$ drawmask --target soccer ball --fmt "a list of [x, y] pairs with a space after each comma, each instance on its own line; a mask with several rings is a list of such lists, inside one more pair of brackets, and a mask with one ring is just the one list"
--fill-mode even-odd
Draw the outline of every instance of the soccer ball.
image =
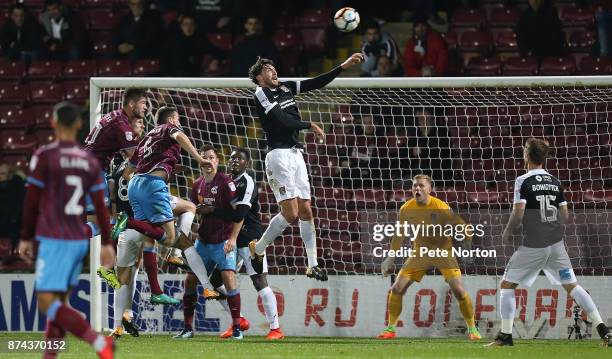
[[334, 23], [338, 30], [342, 32], [349, 32], [355, 30], [359, 24], [360, 20], [359, 13], [354, 9], [350, 7], [346, 7], [339, 9], [336, 13], [334, 17]]

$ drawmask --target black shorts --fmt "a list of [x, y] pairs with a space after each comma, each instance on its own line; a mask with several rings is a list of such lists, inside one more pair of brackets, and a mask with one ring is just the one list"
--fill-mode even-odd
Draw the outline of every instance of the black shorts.
[[242, 230], [239, 234], [237, 240], [237, 248], [249, 247], [248, 246], [250, 241], [260, 239], [263, 234], [263, 232], [259, 230]]

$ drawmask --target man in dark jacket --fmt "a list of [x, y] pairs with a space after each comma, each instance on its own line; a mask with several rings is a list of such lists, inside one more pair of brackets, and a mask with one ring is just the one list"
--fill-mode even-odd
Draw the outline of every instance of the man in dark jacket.
[[45, 3], [46, 11], [41, 14], [39, 20], [45, 32], [43, 39], [46, 57], [53, 60], [73, 60], [78, 59], [86, 54], [87, 40], [87, 34], [85, 26], [78, 16], [71, 12], [67, 7], [63, 6], [61, 0], [47, 0]]
[[222, 50], [211, 44], [205, 36], [202, 36], [197, 26], [195, 16], [188, 14], [180, 17], [178, 28], [169, 28], [168, 32], [161, 56], [161, 71], [164, 76], [187, 77], [193, 77], [200, 76], [203, 57], [209, 54], [213, 59], [209, 65], [208, 70], [212, 71], [218, 68], [219, 63], [224, 54]]
[[529, 0], [529, 8], [522, 14], [516, 29], [517, 41], [521, 55], [524, 56], [534, 56], [540, 60], [548, 56], [562, 56], [564, 53], [564, 35], [561, 28], [561, 24], [556, 10], [549, 0]]
[[158, 58], [159, 53], [159, 41], [162, 35], [163, 23], [161, 16], [157, 11], [145, 9], [145, 0], [128, 0], [128, 5], [130, 12], [122, 18], [115, 32], [114, 41], [116, 56], [119, 58], [127, 58], [131, 60]]
[[41, 36], [41, 32], [40, 27], [36, 21], [27, 16], [26, 9], [22, 3], [17, 3], [10, 6], [8, 11], [9, 15], [9, 19], [2, 28], [1, 35], [1, 43], [3, 55], [11, 61], [17, 61], [22, 60], [28, 62], [35, 60], [40, 56]]
[[244, 26], [245, 32], [242, 38], [237, 41], [233, 48], [231, 55], [230, 76], [243, 77], [248, 71], [251, 65], [256, 62], [258, 57], [267, 58], [273, 60], [276, 64], [278, 61], [278, 52], [273, 42], [267, 37], [262, 35], [262, 24], [260, 19], [251, 15], [246, 20]]

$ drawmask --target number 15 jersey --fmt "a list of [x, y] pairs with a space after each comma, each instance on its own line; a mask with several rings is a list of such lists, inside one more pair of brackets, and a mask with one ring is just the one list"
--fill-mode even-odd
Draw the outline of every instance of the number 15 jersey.
[[536, 169], [527, 172], [516, 179], [514, 190], [514, 204], [521, 203], [525, 203], [525, 212], [522, 222], [523, 242], [523, 246], [531, 248], [542, 248], [547, 247], [563, 239], [563, 231], [560, 220], [559, 213], [559, 207], [567, 205], [562, 187], [559, 180], [543, 169]]

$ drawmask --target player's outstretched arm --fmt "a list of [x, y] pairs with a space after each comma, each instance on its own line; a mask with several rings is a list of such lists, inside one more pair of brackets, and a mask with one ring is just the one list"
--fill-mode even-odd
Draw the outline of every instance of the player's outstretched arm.
[[299, 92], [307, 92], [316, 89], [322, 88], [328, 84], [336, 78], [340, 73], [344, 69], [346, 69], [356, 64], [363, 62], [364, 58], [361, 53], [354, 53], [346, 60], [340, 65], [336, 67], [330, 71], [313, 78], [301, 81], [300, 80], [299, 87]]
[[194, 158], [202, 165], [212, 165], [211, 161], [206, 160], [200, 156], [196, 148], [192, 144], [188, 137], [182, 132], [175, 132], [175, 139], [182, 149], [184, 149], [190, 156]]

